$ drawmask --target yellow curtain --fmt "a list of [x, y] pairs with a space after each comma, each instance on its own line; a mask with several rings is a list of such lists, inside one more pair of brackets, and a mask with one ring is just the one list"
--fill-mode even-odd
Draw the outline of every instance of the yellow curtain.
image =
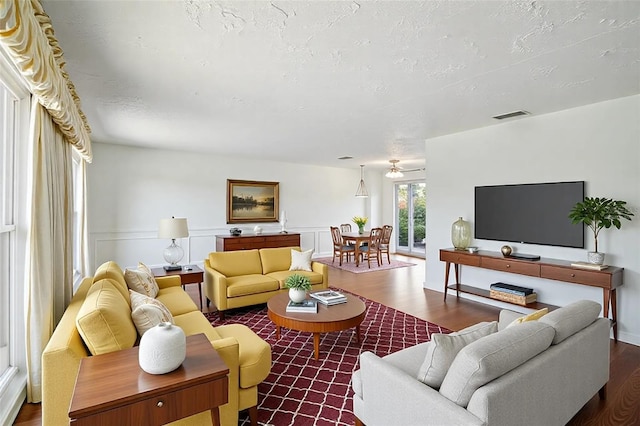
[[64, 70], [64, 63], [63, 53], [56, 40], [50, 18], [44, 11], [38, 0], [0, 0], [0, 45], [4, 48], [27, 83], [36, 100], [45, 107], [69, 143], [73, 144], [86, 160], [90, 162], [92, 158], [90, 135], [90, 128], [80, 106], [80, 101], [73, 84]]

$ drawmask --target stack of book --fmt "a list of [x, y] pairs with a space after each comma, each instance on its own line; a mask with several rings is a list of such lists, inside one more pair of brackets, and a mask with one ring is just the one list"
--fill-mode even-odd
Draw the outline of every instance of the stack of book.
[[286, 308], [286, 312], [317, 313], [317, 302], [314, 300], [306, 299], [303, 301], [298, 303], [290, 300]]
[[535, 302], [537, 299], [537, 294], [530, 288], [523, 287], [499, 282], [490, 285], [490, 297], [495, 299], [517, 304], [522, 305], [526, 305]]
[[571, 266], [581, 268], [595, 270], [603, 270], [609, 267], [608, 265], [601, 265], [584, 262], [575, 262], [571, 263]]
[[347, 299], [345, 295], [336, 291], [332, 290], [319, 291], [321, 292], [310, 293], [311, 297], [321, 303], [327, 306], [335, 305], [337, 304], [346, 303]]

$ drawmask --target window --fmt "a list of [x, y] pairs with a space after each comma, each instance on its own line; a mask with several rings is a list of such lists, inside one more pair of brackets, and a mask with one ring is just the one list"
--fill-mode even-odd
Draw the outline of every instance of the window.
[[396, 225], [398, 231], [396, 234], [396, 248], [397, 252], [419, 256], [425, 256], [425, 245], [426, 237], [425, 233], [426, 217], [426, 184], [423, 182], [411, 182], [407, 183], [398, 183], [395, 185]]
[[26, 371], [24, 311], [24, 260], [26, 247], [27, 187], [28, 144], [29, 94], [0, 51], [0, 424], [10, 424], [15, 416], [26, 393]]
[[0, 208], [0, 377], [9, 367], [9, 346], [11, 307], [9, 296], [11, 287], [14, 282], [15, 242], [14, 197], [14, 154], [15, 140], [14, 136], [15, 122], [15, 104], [16, 100], [3, 84], [0, 87], [0, 129], [0, 169], [2, 173], [0, 181], [0, 193], [2, 197]]

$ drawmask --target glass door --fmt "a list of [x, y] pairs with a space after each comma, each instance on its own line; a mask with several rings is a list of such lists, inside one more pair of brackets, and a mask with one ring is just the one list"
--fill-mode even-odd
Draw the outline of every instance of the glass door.
[[397, 252], [407, 254], [423, 257], [425, 256], [425, 245], [426, 237], [425, 233], [426, 221], [426, 197], [425, 193], [426, 185], [424, 182], [404, 182], [395, 184], [396, 228], [399, 231], [396, 233], [396, 242]]

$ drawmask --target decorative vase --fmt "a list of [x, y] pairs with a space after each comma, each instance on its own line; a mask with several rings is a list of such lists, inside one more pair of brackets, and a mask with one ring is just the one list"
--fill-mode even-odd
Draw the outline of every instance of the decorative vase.
[[257, 235], [261, 235], [262, 233], [262, 228], [258, 225], [257, 224], [254, 228], [254, 233]]
[[307, 291], [305, 290], [294, 288], [290, 288], [289, 291], [289, 297], [292, 302], [296, 303], [300, 303], [305, 300]]
[[172, 371], [178, 368], [182, 363], [186, 356], [186, 339], [184, 331], [179, 327], [174, 325], [169, 322], [163, 322], [151, 328], [143, 334], [139, 346], [139, 366], [146, 372], [150, 374], [164, 374]]
[[503, 256], [507, 256], [511, 255], [512, 251], [512, 249], [510, 246], [506, 245], [505, 245], [501, 247], [501, 251], [503, 255]]
[[589, 263], [595, 264], [597, 265], [601, 265], [604, 263], [605, 253], [595, 252], [588, 252], [588, 259]]
[[452, 224], [451, 235], [453, 245], [457, 249], [463, 250], [467, 248], [471, 242], [471, 231], [469, 222], [463, 220], [461, 216], [460, 218]]
[[364, 230], [364, 225], [358, 225], [358, 230], [359, 234], [363, 235], [365, 231]]

